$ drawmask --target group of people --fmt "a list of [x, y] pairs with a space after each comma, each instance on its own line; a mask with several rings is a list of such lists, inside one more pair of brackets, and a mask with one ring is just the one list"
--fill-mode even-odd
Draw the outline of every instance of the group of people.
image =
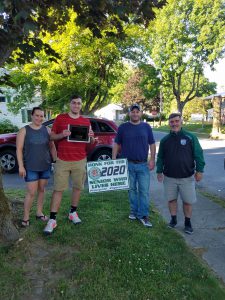
[[[62, 198], [63, 191], [68, 188], [68, 183], [70, 176], [72, 180], [72, 193], [71, 206], [68, 213], [69, 220], [75, 224], [81, 223], [77, 209], [86, 176], [86, 142], [71, 143], [67, 138], [71, 133], [68, 129], [68, 125], [83, 125], [89, 127], [89, 135], [91, 144], [95, 142], [94, 136], [89, 120], [81, 116], [82, 100], [80, 96], [74, 95], [70, 100], [70, 112], [57, 115], [51, 131], [42, 124], [44, 113], [40, 107], [35, 107], [32, 112], [32, 123], [26, 126], [19, 131], [17, 138], [17, 154], [20, 176], [24, 177], [27, 184], [27, 192], [24, 203], [24, 215], [21, 226], [26, 227], [30, 225], [29, 216], [33, 200], [37, 191], [37, 208], [36, 219], [47, 223], [43, 231], [47, 235], [51, 234], [57, 225], [56, 219]], [[177, 201], [179, 193], [183, 203], [184, 219], [184, 231], [190, 235], [193, 231], [191, 223], [192, 205], [196, 200], [195, 181], [201, 181], [205, 163], [202, 149], [196, 136], [182, 129], [182, 116], [178, 113], [174, 113], [169, 116], [170, 132], [160, 142], [156, 165], [158, 182], [163, 182], [165, 194], [171, 216], [168, 226], [173, 229], [177, 224]], [[149, 217], [150, 201], [150, 171], [155, 168], [156, 145], [152, 130], [149, 124], [141, 121], [142, 113], [139, 104], [134, 104], [130, 107], [129, 114], [130, 120], [119, 126], [112, 152], [112, 159], [119, 157], [128, 159], [129, 186], [130, 220], [138, 220], [146, 227], [152, 227]], [[51, 162], [55, 160], [54, 175], [54, 189], [51, 201], [49, 218], [43, 214], [44, 189], [50, 176]], [[57, 145], [57, 152], [55, 147], [54, 140]]]

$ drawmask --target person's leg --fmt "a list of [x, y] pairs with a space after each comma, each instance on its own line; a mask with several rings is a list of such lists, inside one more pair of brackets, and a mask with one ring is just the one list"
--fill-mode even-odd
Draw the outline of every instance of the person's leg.
[[58, 159], [55, 164], [54, 175], [54, 190], [52, 196], [50, 207], [50, 211], [56, 213], [57, 213], [60, 207], [63, 191], [67, 189], [68, 188], [68, 184], [70, 173], [70, 162], [64, 161]]
[[62, 198], [63, 191], [55, 191], [54, 189], [52, 196], [50, 207], [50, 211], [52, 212], [56, 212], [57, 213], [60, 207], [61, 202]]
[[136, 166], [134, 163], [128, 162], [129, 181], [129, 189], [128, 193], [130, 205], [130, 213], [129, 218], [133, 220], [134, 218], [135, 220], [138, 215], [138, 197], [137, 184], [137, 180], [135, 166]]
[[185, 233], [190, 234], [194, 233], [193, 232], [193, 229], [191, 223], [192, 209], [192, 205], [188, 203], [184, 202], [183, 203], [183, 210], [185, 218], [184, 225], [184, 229]]
[[72, 195], [71, 207], [72, 206], [77, 207], [79, 203], [81, 192], [81, 190], [76, 188], [73, 188]]
[[196, 196], [195, 185], [195, 181], [193, 176], [192, 176], [188, 178], [184, 178], [180, 179], [180, 194], [183, 201], [183, 211], [185, 219], [184, 224], [184, 229], [185, 233], [191, 234], [193, 233], [193, 229], [191, 224], [192, 208], [192, 204], [196, 202], [197, 201]]
[[[38, 186], [38, 182], [37, 180], [35, 181], [27, 182], [27, 191], [24, 202], [24, 210], [23, 221], [25, 221], [24, 224], [27, 221], [29, 221], [30, 210], [36, 193], [37, 191]], [[29, 225], [28, 223], [26, 224]], [[26, 226], [25, 224], [24, 225]]]
[[171, 215], [171, 219], [168, 225], [168, 227], [173, 228], [176, 226], [177, 222], [177, 207], [178, 189], [178, 184], [176, 179], [165, 176], [164, 177], [164, 188], [165, 196], [168, 202], [168, 205], [169, 211]]
[[171, 216], [173, 216], [177, 215], [177, 199], [172, 199], [174, 200], [169, 200], [168, 202], [168, 206]]
[[146, 162], [145, 164], [138, 164], [137, 167], [137, 172], [138, 192], [139, 203], [138, 212], [138, 217], [142, 224], [146, 227], [152, 227], [152, 225], [150, 221], [149, 221], [150, 191], [150, 171], [148, 166]]
[[69, 173], [70, 175], [69, 165], [68, 163], [60, 160], [57, 160], [55, 165], [54, 176], [54, 190], [52, 196], [50, 207], [50, 215], [49, 220], [44, 230], [44, 234], [48, 235], [52, 234], [52, 233], [54, 229], [57, 225], [56, 220], [56, 216], [60, 207], [63, 191], [68, 187]]
[[150, 197], [150, 172], [147, 163], [143, 163], [145, 164], [137, 164], [136, 172], [138, 187], [138, 195], [139, 201], [138, 214], [138, 218], [140, 219], [144, 217], [149, 217]]
[[183, 208], [184, 216], [190, 219], [192, 215], [192, 205], [188, 203], [184, 202], [183, 203]]
[[46, 179], [40, 179], [38, 182], [38, 187], [37, 204], [37, 210], [36, 215], [37, 217], [44, 216], [43, 211], [42, 212], [43, 208], [44, 198], [45, 192], [45, 188], [47, 184], [48, 180]]
[[69, 214], [69, 218], [74, 224], [78, 224], [81, 223], [81, 219], [79, 217], [77, 213], [77, 209], [79, 202], [82, 189], [83, 189], [86, 177], [86, 159], [82, 159], [84, 160], [73, 162], [72, 164], [71, 171], [71, 175], [73, 186], [72, 197], [71, 202], [71, 206]]

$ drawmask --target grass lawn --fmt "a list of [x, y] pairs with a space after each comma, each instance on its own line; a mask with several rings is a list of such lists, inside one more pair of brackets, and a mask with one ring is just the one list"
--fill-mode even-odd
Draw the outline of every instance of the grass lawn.
[[[207, 124], [207, 123], [203, 125], [202, 124], [201, 122], [192, 122], [194, 123], [188, 122], [184, 122], [182, 127], [187, 130], [190, 131], [195, 132], [197, 136], [202, 137], [209, 137], [210, 134], [212, 129], [212, 124]], [[161, 126], [160, 126], [156, 123], [154, 126], [154, 130], [158, 131], [162, 131], [169, 132], [169, 129], [168, 122], [163, 122]], [[152, 125], [151, 123], [150, 125]]]
[[[225, 290], [224, 286], [186, 245], [182, 237], [175, 231], [168, 229], [160, 216], [155, 212], [150, 213], [154, 228], [145, 228], [137, 221], [129, 221], [128, 216], [129, 207], [126, 190], [113, 192], [90, 194], [83, 192], [79, 209], [79, 215], [83, 223], [75, 226], [68, 221], [67, 214], [70, 203], [69, 192], [65, 192], [61, 209], [57, 219], [58, 226], [52, 236], [46, 237], [41, 234], [44, 226], [40, 221], [33, 220], [36, 212], [32, 211], [31, 226], [27, 229], [20, 230], [23, 240], [12, 246], [0, 246], [0, 299], [108, 299], [141, 299], [145, 300], [170, 299], [205, 299], [225, 299]], [[23, 191], [5, 191], [11, 199], [23, 197]], [[46, 210], [48, 212], [50, 193], [46, 202]], [[17, 216], [21, 217], [22, 205]]]
[[[193, 132], [195, 132], [198, 137], [207, 138], [208, 138], [212, 130], [212, 124], [206, 123], [206, 121], [203, 125], [202, 122], [184, 122], [182, 127], [187, 130]], [[157, 131], [162, 131], [169, 132], [169, 130], [168, 121], [163, 121], [161, 126], [158, 125], [158, 122], [152, 123], [148, 123]], [[221, 133], [224, 134], [225, 134], [225, 126], [224, 124], [221, 128]]]

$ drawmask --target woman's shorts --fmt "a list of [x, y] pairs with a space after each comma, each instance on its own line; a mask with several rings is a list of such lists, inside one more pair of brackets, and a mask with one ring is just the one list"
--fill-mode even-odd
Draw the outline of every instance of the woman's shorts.
[[42, 179], [46, 179], [46, 180], [50, 178], [51, 172], [51, 168], [47, 169], [49, 170], [41, 171], [34, 171], [26, 170], [25, 182], [30, 182], [37, 181]]

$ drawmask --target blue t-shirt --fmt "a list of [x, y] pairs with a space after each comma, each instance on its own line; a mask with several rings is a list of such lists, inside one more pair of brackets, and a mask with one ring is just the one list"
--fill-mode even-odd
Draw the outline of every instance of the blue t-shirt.
[[116, 136], [115, 141], [117, 144], [121, 145], [121, 157], [123, 158], [127, 158], [128, 160], [147, 161], [149, 149], [149, 145], [154, 144], [155, 142], [153, 135], [152, 130], [149, 124], [148, 124], [144, 122], [139, 123], [141, 124], [135, 125], [130, 122], [127, 122], [120, 125]]

